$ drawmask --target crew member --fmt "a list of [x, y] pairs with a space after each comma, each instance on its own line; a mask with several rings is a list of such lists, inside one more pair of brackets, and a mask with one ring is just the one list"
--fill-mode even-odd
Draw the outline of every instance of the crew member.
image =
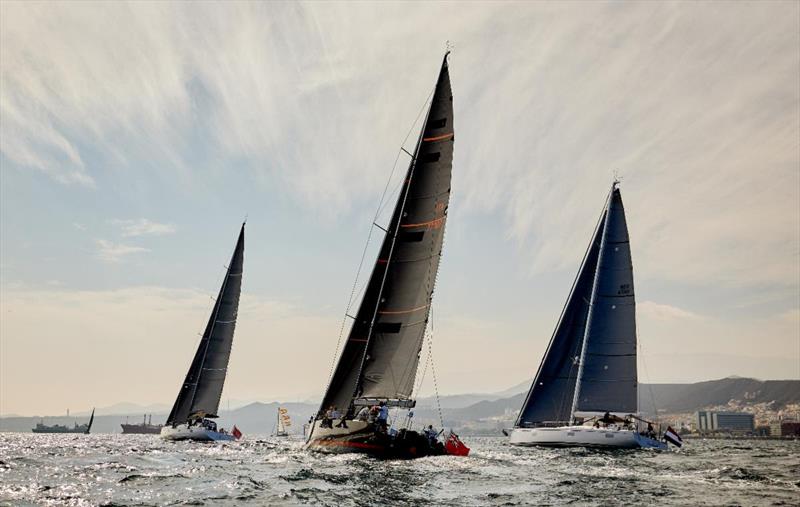
[[379, 403], [379, 408], [377, 418], [377, 423], [379, 430], [385, 433], [388, 425], [389, 409], [384, 400]]

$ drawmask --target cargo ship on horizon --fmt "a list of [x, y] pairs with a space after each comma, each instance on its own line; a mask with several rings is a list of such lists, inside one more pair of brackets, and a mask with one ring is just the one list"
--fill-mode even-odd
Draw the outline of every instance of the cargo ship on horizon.
[[143, 422], [138, 424], [130, 424], [126, 422], [121, 424], [123, 434], [159, 434], [163, 425], [152, 425], [152, 413], [148, 416], [146, 413], [143, 417]]

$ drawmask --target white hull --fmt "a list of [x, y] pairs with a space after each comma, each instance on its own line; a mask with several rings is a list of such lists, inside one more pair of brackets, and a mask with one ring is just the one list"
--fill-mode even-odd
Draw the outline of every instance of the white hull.
[[509, 441], [510, 445], [523, 446], [578, 447], [616, 448], [622, 449], [645, 448], [667, 449], [666, 443], [641, 435], [634, 430], [611, 428], [596, 428], [585, 426], [567, 426], [561, 427], [515, 428], [511, 430]]
[[194, 426], [190, 427], [185, 424], [174, 427], [170, 426], [163, 426], [160, 434], [165, 440], [179, 441], [183, 440], [206, 441], [233, 441], [234, 437], [227, 433], [222, 433], [210, 430], [201, 426]]

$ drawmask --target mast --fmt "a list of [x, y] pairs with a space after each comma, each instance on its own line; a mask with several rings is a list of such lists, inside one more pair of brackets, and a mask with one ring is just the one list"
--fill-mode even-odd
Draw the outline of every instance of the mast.
[[167, 424], [177, 425], [186, 422], [193, 418], [216, 417], [227, 371], [238, 310], [243, 264], [244, 234], [245, 223], [243, 223], [219, 293], [202, 338], [178, 396], [167, 420]]
[[445, 53], [435, 89], [405, 177], [404, 183], [358, 311], [321, 405], [321, 412], [331, 406], [348, 411], [356, 404], [368, 404], [370, 400], [382, 399], [395, 406], [414, 406], [410, 398], [441, 252], [449, 197], [453, 147], [452, 104], [447, 58]]

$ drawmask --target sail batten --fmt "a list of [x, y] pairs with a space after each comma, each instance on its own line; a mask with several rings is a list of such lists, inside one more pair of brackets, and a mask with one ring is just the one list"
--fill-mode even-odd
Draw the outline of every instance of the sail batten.
[[404, 178], [400, 193], [357, 313], [354, 317], [350, 332], [323, 400], [322, 409], [333, 406], [346, 411], [359, 399], [405, 400], [411, 396], [441, 253], [449, 198], [453, 148], [453, 126], [452, 99], [447, 62], [445, 57], [416, 146]]
[[237, 316], [241, 287], [241, 277], [243, 269], [244, 225], [242, 225], [232, 257], [204, 333], [173, 407], [167, 420], [167, 424], [181, 424], [197, 417], [216, 417], [227, 371]]

